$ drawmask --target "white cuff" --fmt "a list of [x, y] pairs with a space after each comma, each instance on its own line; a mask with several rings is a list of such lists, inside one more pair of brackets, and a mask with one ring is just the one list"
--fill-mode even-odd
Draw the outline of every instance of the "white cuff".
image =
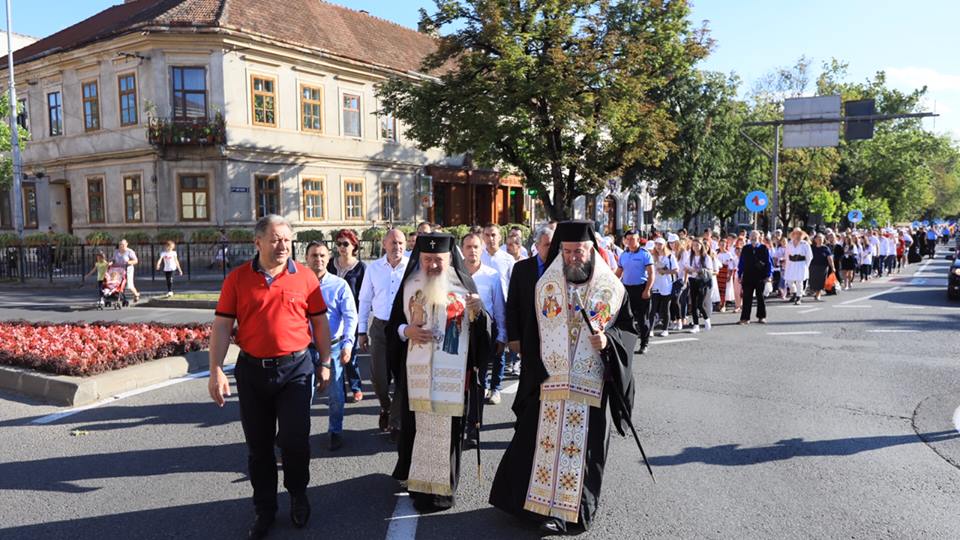
[[401, 341], [406, 342], [408, 338], [405, 335], [405, 330], [408, 325], [406, 324], [400, 324], [398, 327], [398, 333], [401, 340]]

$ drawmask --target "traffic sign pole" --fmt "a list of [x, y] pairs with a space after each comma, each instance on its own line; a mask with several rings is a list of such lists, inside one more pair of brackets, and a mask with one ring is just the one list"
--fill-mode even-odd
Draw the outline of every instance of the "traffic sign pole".
[[772, 209], [771, 232], [778, 229], [779, 178], [779, 159], [780, 137], [780, 126], [776, 125], [774, 127], [775, 134], [774, 143], [774, 149], [772, 161]]

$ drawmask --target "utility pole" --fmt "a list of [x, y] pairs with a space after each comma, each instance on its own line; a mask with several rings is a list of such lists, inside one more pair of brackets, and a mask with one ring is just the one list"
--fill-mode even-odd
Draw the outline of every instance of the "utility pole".
[[22, 241], [24, 230], [24, 214], [22, 188], [22, 164], [19, 143], [17, 115], [17, 103], [15, 83], [12, 38], [12, 21], [11, 0], [6, 0], [7, 39], [8, 51], [9, 101], [10, 114], [9, 118], [11, 137], [11, 154], [13, 162], [13, 184], [14, 214], [15, 226], [18, 236]]
[[770, 232], [778, 230], [779, 208], [779, 160], [780, 138], [780, 126], [775, 126], [774, 148], [772, 160], [772, 195], [771, 199], [772, 205], [772, 211]]

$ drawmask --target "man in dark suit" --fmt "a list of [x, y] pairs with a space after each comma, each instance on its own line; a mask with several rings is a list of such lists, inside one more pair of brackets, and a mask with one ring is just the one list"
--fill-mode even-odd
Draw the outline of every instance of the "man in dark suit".
[[548, 226], [542, 226], [535, 231], [534, 238], [536, 253], [530, 257], [516, 263], [513, 268], [508, 288], [506, 303], [506, 328], [509, 348], [514, 352], [521, 354], [521, 371], [523, 363], [521, 347], [521, 337], [532, 331], [537, 332], [537, 326], [534, 296], [536, 283], [546, 268], [545, 261], [551, 245], [554, 230]]
[[766, 311], [764, 297], [764, 284], [771, 279], [773, 271], [773, 262], [768, 248], [760, 242], [760, 233], [756, 229], [750, 232], [749, 243], [742, 248], [738, 266], [738, 277], [741, 283], [744, 303], [742, 309], [739, 324], [744, 325], [749, 324], [754, 296], [757, 302], [757, 313], [758, 323], [766, 324]]

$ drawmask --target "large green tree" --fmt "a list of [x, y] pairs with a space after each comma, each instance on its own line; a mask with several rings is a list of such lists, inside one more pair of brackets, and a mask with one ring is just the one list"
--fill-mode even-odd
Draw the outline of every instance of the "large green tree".
[[641, 162], [627, 170], [625, 177], [628, 181], [636, 177], [652, 181], [656, 187], [657, 209], [661, 216], [681, 219], [685, 229], [696, 215], [714, 210], [727, 201], [738, 183], [736, 175], [740, 174], [735, 149], [740, 143], [738, 130], [742, 121], [743, 106], [735, 99], [739, 82], [736, 77], [714, 72], [693, 71], [683, 77], [678, 77], [668, 85], [663, 96], [677, 129], [673, 148], [661, 162], [653, 166]]
[[709, 46], [704, 28], [694, 28], [689, 20], [689, 5], [682, 0], [438, 0], [434, 14], [421, 11], [420, 30], [438, 35], [439, 49], [425, 60], [422, 70], [435, 76], [421, 79], [395, 78], [380, 86], [382, 108], [406, 124], [407, 132], [423, 149], [439, 147], [451, 154], [471, 154], [478, 163], [510, 169], [522, 174], [528, 187], [534, 188], [552, 219], [570, 218], [575, 196], [599, 191], [609, 179], [621, 175], [625, 168], [638, 163], [656, 165], [671, 151], [676, 127], [662, 95], [672, 81], [687, 74], [695, 62], [706, 56]]
[[[9, 94], [5, 93], [0, 96], [0, 156], [0, 187], [5, 188], [11, 186], [13, 175], [13, 166], [11, 153], [12, 147], [12, 133], [10, 128], [9, 119], [10, 108], [9, 105]], [[29, 132], [21, 126], [18, 126], [18, 136], [21, 148], [29, 139]]]

